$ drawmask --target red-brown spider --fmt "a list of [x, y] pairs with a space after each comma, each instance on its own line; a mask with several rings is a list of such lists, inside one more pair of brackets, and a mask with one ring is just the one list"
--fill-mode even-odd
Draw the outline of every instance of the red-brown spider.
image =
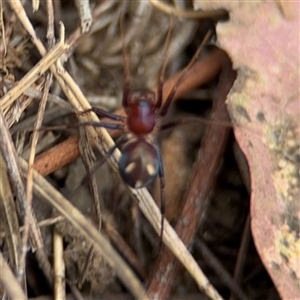
[[163, 228], [165, 209], [164, 188], [165, 182], [162, 162], [158, 147], [155, 142], [149, 142], [148, 137], [154, 133], [180, 124], [185, 124], [187, 120], [183, 120], [163, 125], [161, 125], [161, 120], [167, 112], [178, 88], [189, 70], [197, 58], [203, 47], [210, 37], [212, 33], [208, 32], [188, 65], [182, 72], [168, 95], [164, 104], [162, 106], [162, 98], [164, 75], [167, 51], [170, 43], [171, 25], [168, 32], [163, 52], [162, 63], [159, 72], [157, 88], [157, 93], [147, 89], [139, 89], [131, 90], [130, 85], [130, 76], [128, 59], [125, 46], [123, 33], [122, 22], [121, 23], [121, 32], [123, 44], [124, 67], [125, 75], [122, 104], [128, 117], [124, 117], [107, 112], [99, 108], [93, 108], [84, 112], [94, 111], [99, 117], [107, 117], [118, 122], [115, 123], [99, 123], [89, 122], [81, 123], [81, 125], [103, 127], [111, 129], [127, 129], [127, 132], [116, 142], [116, 146], [109, 150], [105, 158], [109, 157], [114, 151], [118, 147], [123, 145], [121, 156], [118, 163], [120, 175], [125, 183], [134, 188], [141, 188], [150, 184], [158, 174], [160, 178], [161, 200], [161, 213], [162, 217], [161, 226], [161, 232], [163, 232]]

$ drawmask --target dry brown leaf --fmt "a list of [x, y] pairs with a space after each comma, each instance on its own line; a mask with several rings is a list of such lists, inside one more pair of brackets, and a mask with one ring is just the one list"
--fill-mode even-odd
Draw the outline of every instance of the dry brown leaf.
[[230, 13], [230, 21], [217, 26], [218, 41], [221, 47], [226, 50], [239, 74], [234, 86], [228, 98], [228, 107], [234, 122], [240, 125], [235, 128], [236, 138], [248, 161], [251, 175], [251, 225], [255, 244], [263, 262], [283, 299], [298, 299], [300, 292], [300, 240], [299, 233], [300, 229], [299, 176], [299, 109], [299, 4], [295, 2], [240, 2], [222, 5], [211, 2], [207, 8], [226, 8]]

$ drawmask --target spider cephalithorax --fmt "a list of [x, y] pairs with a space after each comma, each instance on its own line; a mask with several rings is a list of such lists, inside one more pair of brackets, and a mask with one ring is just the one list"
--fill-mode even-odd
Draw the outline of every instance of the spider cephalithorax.
[[129, 95], [128, 104], [126, 108], [127, 116], [127, 123], [129, 131], [137, 135], [143, 135], [148, 134], [152, 132], [156, 124], [155, 101], [156, 100], [155, 93], [149, 90], [133, 90]]
[[128, 142], [124, 147], [120, 158], [118, 163], [119, 167], [120, 174], [123, 180], [133, 188], [140, 188], [145, 186], [151, 182], [156, 177], [159, 170], [159, 162], [158, 153], [155, 147], [141, 138]]

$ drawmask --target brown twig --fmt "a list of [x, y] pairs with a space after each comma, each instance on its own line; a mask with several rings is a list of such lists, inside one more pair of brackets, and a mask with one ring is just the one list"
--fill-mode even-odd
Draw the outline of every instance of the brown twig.
[[[222, 160], [223, 153], [225, 149], [230, 130], [228, 128], [220, 126], [211, 126], [203, 140], [203, 145], [200, 150], [195, 171], [190, 188], [185, 198], [182, 211], [175, 228], [177, 233], [184, 243], [190, 248], [193, 244], [194, 236], [198, 227], [198, 223], [204, 210], [204, 205], [210, 195], [216, 180], [216, 175]], [[165, 248], [159, 257], [154, 270], [147, 292], [149, 296], [158, 299], [165, 299], [168, 295], [181, 265], [175, 257]], [[225, 100], [231, 86], [235, 78], [235, 72], [232, 70], [227, 58], [222, 60], [223, 66], [219, 84], [219, 90], [213, 110], [213, 120], [229, 121], [229, 119], [225, 105]]]
[[[35, 160], [34, 167], [39, 173], [45, 176], [73, 161], [79, 157], [78, 140], [78, 136], [74, 135], [66, 140], [47, 151], [37, 156]], [[214, 49], [205, 57], [201, 60], [195, 63], [195, 64], [190, 70], [185, 79], [179, 87], [175, 96], [176, 100], [177, 99], [192, 89], [211, 80], [213, 78], [219, 73], [221, 66], [221, 62], [224, 56], [224, 53], [218, 49]], [[180, 70], [179, 72], [167, 80], [164, 85], [163, 98], [163, 102], [166, 100], [167, 96], [177, 80], [180, 73]], [[115, 137], [121, 132], [114, 130], [108, 130], [112, 137]], [[122, 116], [126, 116], [124, 109], [120, 108], [115, 113]], [[104, 122], [113, 122], [109, 119], [103, 119]], [[156, 87], [152, 90], [156, 91]]]

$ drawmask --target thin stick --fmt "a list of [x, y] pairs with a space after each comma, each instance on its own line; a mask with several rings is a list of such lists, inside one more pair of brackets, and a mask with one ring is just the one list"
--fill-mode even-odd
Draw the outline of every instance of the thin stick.
[[[62, 216], [55, 216], [57, 217], [52, 217], [41, 221], [36, 224], [40, 227], [49, 226], [56, 224], [56, 223], [64, 220], [64, 217]], [[5, 232], [3, 231], [1, 232], [0, 233], [0, 238], [5, 238]], [[24, 229], [24, 226], [22, 226], [19, 229], [21, 233]]]
[[54, 32], [54, 16], [53, 1], [51, 0], [47, 0], [47, 4], [48, 20], [47, 36], [48, 42], [48, 49], [51, 49], [54, 45], [55, 41]]

